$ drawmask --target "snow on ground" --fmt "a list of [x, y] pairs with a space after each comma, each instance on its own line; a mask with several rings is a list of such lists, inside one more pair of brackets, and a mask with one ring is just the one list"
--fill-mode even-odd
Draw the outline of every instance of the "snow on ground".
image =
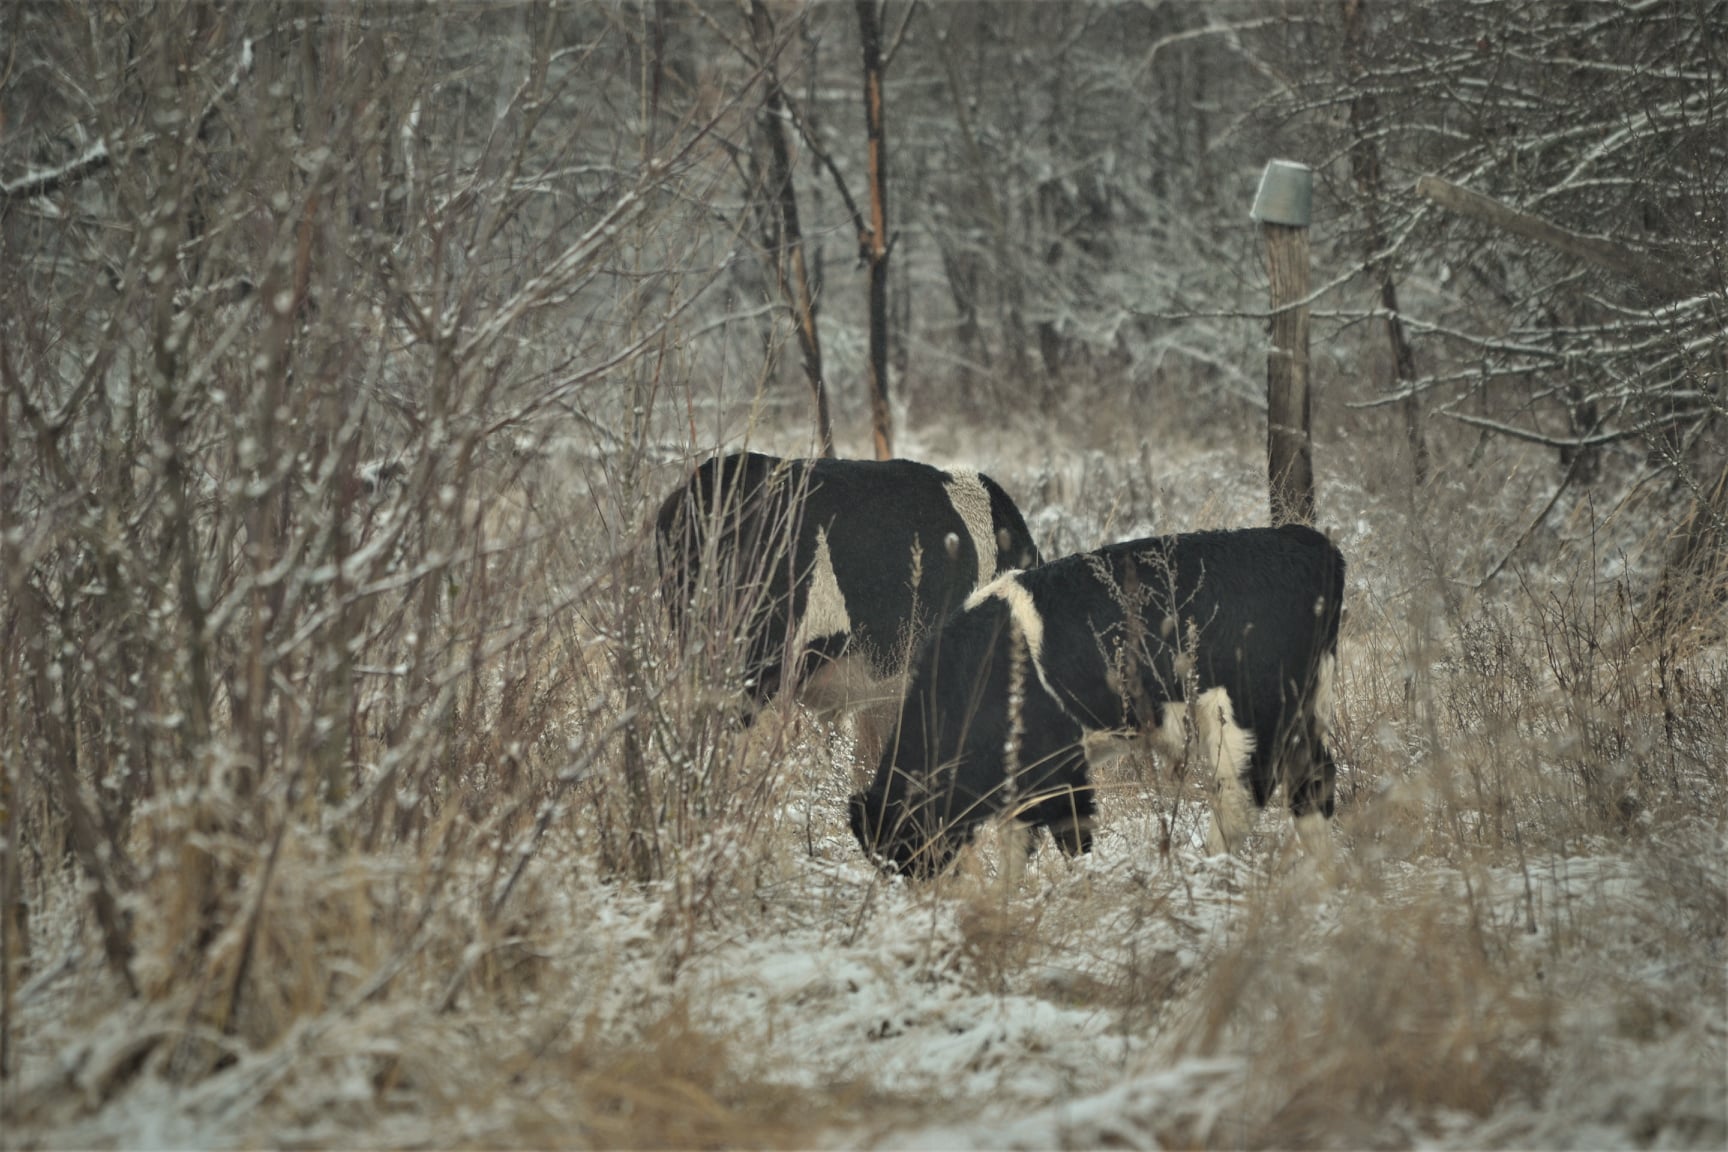
[[[629, 1045], [674, 1003], [684, 1006], [689, 1035], [724, 1037], [728, 1080], [778, 1086], [812, 1101], [803, 1137], [823, 1145], [938, 1148], [1151, 1147], [1244, 1142], [1244, 1118], [1263, 1108], [1265, 1063], [1251, 1018], [1238, 1020], [1209, 1044], [1197, 1039], [1219, 993], [1214, 978], [1280, 915], [1296, 927], [1275, 938], [1288, 971], [1350, 962], [1337, 943], [1368, 926], [1444, 911], [1432, 939], [1467, 947], [1472, 916], [1491, 956], [1480, 971], [1515, 983], [1498, 1003], [1540, 1003], [1541, 1024], [1512, 1038], [1532, 1072], [1532, 1095], [1512, 1094], [1484, 1116], [1438, 1108], [1421, 1116], [1389, 1114], [1348, 1135], [1430, 1147], [1719, 1146], [1728, 1135], [1728, 1013], [1721, 999], [1721, 927], [1696, 920], [1726, 891], [1723, 824], [1703, 819], [1640, 847], [1604, 842], [1508, 864], [1350, 856], [1347, 832], [1341, 877], [1329, 881], [1300, 856], [1282, 813], [1265, 813], [1243, 859], [1207, 858], [1196, 849], [1204, 807], [1186, 805], [1169, 859], [1156, 854], [1169, 788], [1117, 794], [1092, 856], [1069, 862], [1045, 842], [1023, 866], [1010, 838], [973, 849], [955, 876], [925, 887], [879, 877], [863, 863], [837, 818], [818, 828], [811, 853], [794, 853], [756, 893], [735, 895], [680, 942], [667, 933], [670, 900], [569, 872], [546, 906], [568, 921], [542, 927], [556, 977], [514, 1007], [478, 1003], [443, 1019], [409, 996], [301, 1023], [276, 1045], [188, 1086], [152, 1073], [111, 1089], [135, 1036], [178, 1024], [145, 1010], [84, 1014], [68, 997], [101, 970], [93, 952], [58, 933], [70, 970], [48, 970], [21, 1000], [28, 1043], [22, 1092], [33, 1101], [6, 1146], [472, 1145], [522, 1142], [525, 1100], [556, 1096], [557, 1067], [515, 1082], [501, 1070], [534, 1045]], [[403, 1057], [430, 1066], [419, 1089], [381, 1090], [376, 1068]], [[579, 1129], [529, 1129], [529, 1143], [608, 1143]], [[546, 883], [569, 862], [552, 853], [536, 867]], [[1373, 973], [1372, 980], [1422, 979], [1421, 973]]]
[[[306, 1017], [271, 1045], [186, 1083], [161, 1062], [128, 1060], [141, 1036], [180, 1035], [187, 1010], [123, 1005], [106, 985], [95, 937], [66, 879], [37, 911], [38, 966], [17, 999], [20, 1075], [1, 1091], [10, 1120], [0, 1147], [475, 1146], [769, 1144], [934, 1148], [1159, 1147], [1299, 1144], [1433, 1148], [1728, 1145], [1727, 832], [1719, 779], [1699, 783], [1697, 809], [1647, 812], [1622, 835], [1588, 837], [1543, 826], [1554, 805], [1545, 781], [1510, 794], [1516, 847], [1487, 847], [1489, 815], [1403, 767], [1418, 760], [1377, 693], [1408, 670], [1365, 640], [1401, 595], [1406, 545], [1397, 512], [1328, 459], [1338, 538], [1350, 557], [1354, 653], [1346, 653], [1345, 684], [1355, 759], [1345, 757], [1337, 874], [1328, 876], [1299, 853], [1285, 813], [1266, 812], [1240, 859], [1207, 858], [1199, 847], [1206, 808], [1197, 781], [1182, 789], [1144, 764], [1107, 781], [1095, 853], [1069, 862], [1046, 842], [1027, 860], [1009, 835], [988, 833], [949, 876], [929, 886], [882, 878], [865, 863], [843, 824], [844, 744], [792, 709], [763, 721], [799, 723], [772, 820], [755, 842], [692, 853], [665, 884], [640, 888], [595, 876], [592, 845], [551, 836], [522, 881], [522, 950], [538, 964], [534, 980], [441, 1004], [447, 971], [408, 967], [384, 996]], [[1017, 491], [1050, 554], [1144, 532], [1255, 522], [1262, 494], [1253, 452], [1220, 450], [1142, 461], [1142, 448], [1050, 458], [985, 450], [957, 435], [905, 451], [983, 465]]]

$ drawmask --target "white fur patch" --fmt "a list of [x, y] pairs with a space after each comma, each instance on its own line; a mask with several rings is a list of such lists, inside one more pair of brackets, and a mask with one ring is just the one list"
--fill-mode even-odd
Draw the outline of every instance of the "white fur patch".
[[1044, 623], [1030, 594], [1018, 581], [1017, 574], [1011, 572], [1000, 576], [974, 591], [963, 606], [968, 610], [975, 608], [991, 597], [1000, 598], [1008, 604], [1011, 615], [1026, 640], [1029, 653], [1043, 678], [1041, 658]]
[[1184, 723], [1187, 705], [1182, 700], [1165, 701], [1162, 707], [1162, 714], [1153, 734], [1157, 750], [1173, 762], [1180, 761], [1186, 752]]
[[1070, 710], [1050, 683], [1042, 663], [1042, 646], [1044, 635], [1044, 622], [1029, 592], [1019, 581], [1017, 571], [1003, 574], [977, 590], [965, 601], [964, 610], [972, 610], [989, 598], [995, 597], [1007, 602], [1011, 617], [1026, 642], [1031, 665], [1041, 685], [1047, 694], [1066, 715]]
[[[1213, 818], [1207, 839], [1208, 850], [1214, 853], [1229, 852], [1244, 838], [1249, 827], [1252, 809], [1252, 797], [1242, 780], [1255, 746], [1253, 733], [1235, 723], [1232, 700], [1227, 691], [1219, 686], [1203, 692], [1192, 703], [1195, 750], [1202, 766], [1210, 769], [1213, 800]], [[1179, 737], [1182, 716], [1179, 710], [1173, 716], [1168, 705], [1162, 734], [1166, 740]]]
[[837, 582], [825, 529], [818, 529], [815, 560], [811, 574], [805, 611], [793, 636], [793, 653], [800, 654], [811, 639], [839, 633], [851, 634], [852, 628], [844, 596]]
[[1314, 727], [1316, 735], [1324, 742], [1335, 728], [1337, 657], [1333, 654], [1322, 655], [1316, 671], [1316, 682], [1313, 695]]
[[978, 561], [978, 571], [974, 582], [980, 583], [992, 577], [997, 568], [997, 552], [990, 498], [976, 471], [964, 469], [952, 469], [945, 487], [950, 503], [963, 522], [974, 544]]
[[1255, 744], [1254, 734], [1235, 723], [1232, 702], [1227, 689], [1216, 687], [1201, 693], [1195, 703], [1195, 724], [1199, 740], [1220, 780], [1227, 771], [1232, 782], [1239, 781], [1253, 752]]

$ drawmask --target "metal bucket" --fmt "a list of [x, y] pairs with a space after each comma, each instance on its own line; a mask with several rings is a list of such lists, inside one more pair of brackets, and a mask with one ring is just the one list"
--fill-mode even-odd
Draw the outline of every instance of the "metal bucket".
[[1292, 161], [1271, 160], [1265, 168], [1251, 212], [1251, 218], [1257, 222], [1307, 228], [1311, 222], [1312, 190], [1312, 169], [1307, 165]]

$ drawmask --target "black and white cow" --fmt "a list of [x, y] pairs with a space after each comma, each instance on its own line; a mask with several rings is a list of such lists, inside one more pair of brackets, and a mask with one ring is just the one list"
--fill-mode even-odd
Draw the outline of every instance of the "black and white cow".
[[676, 632], [689, 637], [692, 609], [705, 608], [743, 640], [743, 681], [752, 714], [788, 685], [816, 710], [831, 713], [866, 704], [873, 695], [891, 708], [900, 695], [898, 678], [922, 633], [997, 574], [1038, 564], [1040, 556], [1017, 506], [991, 478], [962, 468], [945, 471], [918, 462], [780, 459], [755, 452], [707, 458], [661, 505], [656, 523], [663, 595]]
[[1210, 849], [1230, 851], [1247, 832], [1249, 799], [1262, 808], [1281, 782], [1305, 844], [1320, 852], [1333, 806], [1335, 765], [1326, 744], [1345, 572], [1343, 556], [1323, 535], [1303, 526], [1180, 534], [1121, 543], [997, 578], [927, 638], [912, 666], [897, 728], [888, 742], [872, 786], [850, 800], [850, 823], [864, 851], [886, 869], [928, 876], [942, 869], [982, 821], [1001, 811], [1049, 831], [1068, 854], [1090, 851], [1094, 803], [1087, 764], [1118, 739], [1148, 732], [1164, 753], [1208, 767], [1214, 795]]

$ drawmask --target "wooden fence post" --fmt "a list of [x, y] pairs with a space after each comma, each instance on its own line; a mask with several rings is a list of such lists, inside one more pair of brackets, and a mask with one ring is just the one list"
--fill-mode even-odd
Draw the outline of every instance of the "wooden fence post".
[[1265, 244], [1271, 296], [1271, 341], [1267, 365], [1269, 499], [1272, 525], [1314, 522], [1315, 507], [1310, 420], [1309, 358], [1309, 227], [1311, 211], [1312, 172], [1306, 165], [1273, 159], [1265, 169], [1251, 215], [1260, 224]]

